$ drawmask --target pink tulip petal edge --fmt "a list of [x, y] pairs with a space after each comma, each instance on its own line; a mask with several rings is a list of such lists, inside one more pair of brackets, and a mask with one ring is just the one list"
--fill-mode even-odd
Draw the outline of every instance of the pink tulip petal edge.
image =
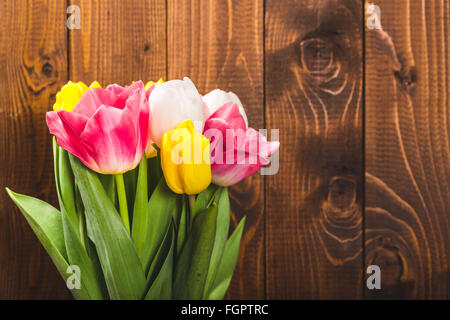
[[139, 163], [143, 156], [147, 143], [149, 115], [149, 109], [143, 82], [139, 81], [125, 88], [118, 85], [110, 85], [106, 89], [96, 88], [86, 91], [72, 112], [62, 110], [46, 112], [46, 120], [50, 133], [56, 136], [58, 145], [76, 156], [88, 167], [95, 171], [105, 174], [119, 174], [135, 168]]
[[216, 184], [223, 186], [228, 186], [237, 183], [258, 171], [261, 167], [270, 163], [268, 158], [278, 149], [280, 145], [278, 141], [272, 142], [268, 141], [264, 135], [251, 128], [246, 128], [245, 121], [241, 114], [237, 105], [230, 102], [224, 105], [211, 115], [206, 121], [204, 131], [205, 136], [210, 140], [212, 181]]

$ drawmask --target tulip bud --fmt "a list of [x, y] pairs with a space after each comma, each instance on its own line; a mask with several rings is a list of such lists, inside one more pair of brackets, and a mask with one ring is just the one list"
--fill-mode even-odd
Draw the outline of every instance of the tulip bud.
[[216, 184], [222, 186], [229, 186], [237, 183], [258, 171], [261, 167], [270, 163], [269, 156], [279, 148], [279, 142], [273, 142], [267, 141], [264, 135], [251, 128], [246, 128], [244, 119], [241, 114], [237, 105], [231, 102], [222, 106], [209, 117], [205, 124], [204, 135], [211, 140], [211, 159], [212, 181]]
[[76, 156], [88, 167], [97, 172], [104, 174], [120, 174], [135, 168], [142, 159], [147, 144], [149, 111], [143, 83], [140, 81], [124, 89], [117, 85], [110, 86], [106, 89], [97, 88], [87, 91], [76, 105], [72, 112], [62, 110], [47, 112], [46, 118], [50, 133], [56, 136], [58, 145]]
[[199, 133], [203, 132], [203, 127], [205, 120], [205, 113], [201, 97], [192, 81], [185, 76], [184, 80], [172, 80], [155, 86], [149, 97], [150, 115], [150, 123], [149, 127], [151, 140], [159, 146], [161, 146], [162, 136], [170, 130], [174, 129], [177, 125], [186, 120], [191, 120]]
[[196, 131], [193, 124], [190, 120], [186, 120], [177, 126], [176, 128], [165, 133], [162, 138], [161, 153], [161, 164], [165, 179], [170, 189], [176, 193], [180, 194], [184, 193], [190, 195], [197, 194], [207, 188], [211, 182], [210, 149], [210, 142], [206, 137]]

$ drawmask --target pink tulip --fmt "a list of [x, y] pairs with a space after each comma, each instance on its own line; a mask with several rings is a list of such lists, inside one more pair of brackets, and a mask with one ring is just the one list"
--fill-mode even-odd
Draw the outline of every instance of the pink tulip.
[[71, 113], [63, 110], [47, 112], [46, 120], [51, 134], [55, 135], [59, 146], [75, 155], [88, 167], [95, 171], [105, 174], [120, 174], [135, 168], [142, 159], [147, 143], [149, 115], [149, 109], [143, 82], [139, 81], [125, 88], [118, 85], [110, 85], [106, 89], [96, 88], [86, 91]]
[[204, 134], [210, 140], [212, 181], [217, 185], [228, 186], [236, 183], [257, 172], [261, 167], [270, 163], [269, 156], [279, 148], [279, 142], [268, 142], [264, 135], [251, 128], [247, 129], [245, 120], [242, 115], [239, 108], [236, 104], [230, 102], [225, 104], [216, 111], [206, 120]]

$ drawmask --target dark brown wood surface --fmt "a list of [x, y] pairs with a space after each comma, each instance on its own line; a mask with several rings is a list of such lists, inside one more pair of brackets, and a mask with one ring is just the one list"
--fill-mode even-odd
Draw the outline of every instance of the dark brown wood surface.
[[[52, 108], [57, 90], [69, 79], [75, 81], [128, 84], [135, 80], [177, 79], [189, 75], [203, 95], [216, 87], [237, 93], [246, 108], [250, 124], [254, 128], [278, 129], [281, 142], [279, 172], [271, 177], [256, 175], [231, 188], [232, 226], [245, 214], [247, 218], [238, 265], [227, 298], [236, 299], [311, 299], [450, 298], [450, 177], [449, 38], [450, 2], [445, 0], [370, 0], [380, 8], [382, 29], [365, 28], [363, 0], [172, 0], [102, 1], [72, 0], [52, 1], [0, 0], [0, 209], [0, 299], [68, 299], [70, 295], [52, 263], [24, 219], [4, 192], [5, 187], [55, 203], [50, 136], [45, 125], [45, 112]], [[381, 290], [366, 290], [366, 268], [374, 263], [381, 267]], [[81, 28], [69, 30], [66, 25], [68, 5], [80, 6]]]
[[272, 299], [287, 298], [309, 299], [314, 298], [362, 298], [361, 275], [363, 262], [362, 249], [362, 195], [360, 191], [362, 184], [362, 37], [361, 18], [362, 10], [360, 1], [333, 1], [293, 0], [285, 1], [271, 0], [266, 2], [266, 69], [265, 78], [267, 127], [280, 129], [280, 170], [278, 174], [267, 178], [266, 199], [266, 212], [267, 296]]
[[381, 19], [381, 29], [371, 29], [366, 32], [366, 161], [366, 265], [379, 264], [382, 271], [381, 290], [366, 290], [369, 298], [450, 298], [450, 126], [449, 90], [450, 62], [449, 28], [450, 14], [450, 2], [437, 0], [417, 1], [410, 0], [394, 1], [374, 1], [380, 7]]
[[76, 81], [83, 81], [88, 84], [96, 80], [105, 85], [116, 83], [123, 85], [128, 85], [137, 80], [150, 81], [156, 81], [162, 77], [166, 79], [166, 0], [159, 0], [117, 1], [113, 0], [101, 1], [79, 0], [71, 0], [70, 4], [79, 6], [81, 13], [81, 28], [68, 31], [68, 36], [70, 40], [69, 61], [70, 79]]
[[56, 93], [67, 80], [66, 7], [63, 2], [41, 1], [0, 1], [0, 183], [0, 299], [30, 299], [34, 298], [49, 299], [65, 299], [71, 297], [63, 281], [21, 213], [14, 205], [4, 190], [6, 186], [16, 191], [37, 197], [55, 204], [56, 199], [53, 175], [51, 137], [45, 124], [45, 114], [54, 102]]

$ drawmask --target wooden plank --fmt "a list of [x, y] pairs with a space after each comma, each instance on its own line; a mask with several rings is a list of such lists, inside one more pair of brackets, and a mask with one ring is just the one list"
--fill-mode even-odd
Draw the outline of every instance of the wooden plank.
[[344, 298], [361, 298], [362, 294], [362, 174], [362, 12], [361, 1], [266, 0], [265, 52], [266, 70], [265, 74], [266, 110], [267, 127], [280, 129], [280, 168], [278, 174], [267, 178], [266, 196], [267, 224], [266, 228], [267, 298], [279, 299]]
[[71, 4], [79, 6], [81, 13], [81, 24], [80, 29], [74, 29], [69, 32], [70, 44], [70, 79], [77, 81], [81, 80], [87, 83], [97, 80], [103, 85], [114, 83], [125, 85], [130, 84], [133, 80], [156, 81], [161, 77], [166, 78], [166, 5], [165, 0], [147, 1], [143, 0], [133, 1], [117, 1], [111, 0], [105, 1], [71, 0]]
[[437, 0], [417, 1], [404, 0], [400, 1], [377, 0], [373, 3], [379, 7], [381, 15], [381, 29], [368, 29], [366, 33], [366, 169], [366, 205], [366, 265], [375, 264], [381, 266], [381, 290], [366, 290], [368, 298], [433, 298], [448, 299], [450, 295], [450, 246], [450, 144], [449, 80], [450, 70], [450, 51], [449, 40], [450, 2]]
[[64, 1], [48, 1], [38, 0], [33, 2], [27, 1], [0, 1], [0, 79], [0, 170], [0, 299], [52, 299], [69, 298], [70, 294], [55, 267], [22, 215], [4, 191], [4, 187], [9, 187], [15, 191], [40, 198], [55, 204], [56, 196], [53, 178], [53, 166], [51, 140], [45, 121], [45, 113], [51, 109], [57, 91], [67, 81], [66, 8]]
[[[168, 0], [168, 79], [179, 79], [187, 75], [194, 81], [200, 93], [204, 94], [216, 88], [235, 92], [244, 104], [251, 126], [258, 129], [264, 126], [263, 89], [263, 0], [251, 1], [239, 0], [235, 1], [181, 0]], [[239, 262], [227, 298], [240, 299], [264, 298], [264, 183], [261, 176], [256, 175], [231, 188], [232, 223], [236, 224], [242, 216], [247, 215], [247, 222], [243, 237]]]

